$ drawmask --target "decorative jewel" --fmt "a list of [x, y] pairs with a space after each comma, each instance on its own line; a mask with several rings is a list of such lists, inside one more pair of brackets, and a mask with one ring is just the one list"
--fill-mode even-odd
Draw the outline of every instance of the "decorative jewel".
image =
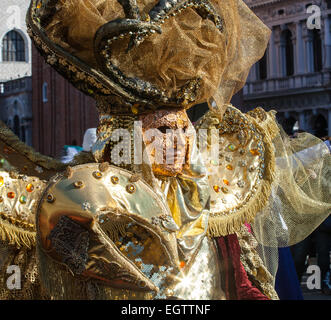
[[240, 155], [244, 155], [245, 153], [245, 149], [239, 149], [239, 151]]
[[229, 163], [226, 167], [226, 169], [231, 170], [233, 170], [233, 166], [230, 164]]
[[4, 184], [4, 179], [1, 175], [0, 177], [0, 186], [1, 188]]
[[40, 9], [42, 5], [42, 3], [40, 1], [37, 5], [37, 9]]
[[47, 202], [49, 203], [53, 203], [55, 201], [55, 197], [51, 194], [48, 194], [46, 200], [47, 198]]
[[238, 187], [243, 188], [245, 186], [245, 182], [243, 180], [239, 180], [237, 183]]
[[126, 187], [127, 192], [132, 194], [133, 193], [134, 193], [136, 189], [134, 185], [132, 184], [128, 184]]
[[139, 261], [135, 261], [136, 266], [139, 268], [143, 267], [142, 266], [142, 262], [138, 260]]
[[179, 265], [181, 269], [185, 267], [186, 265], [185, 261], [180, 261], [180, 264]]
[[260, 152], [256, 149], [250, 149], [250, 153], [254, 156], [256, 156], [260, 155]]
[[102, 162], [99, 166], [99, 170], [102, 172], [106, 172], [109, 168], [109, 163], [107, 162]]
[[230, 183], [227, 179], [223, 179], [223, 183], [228, 186], [230, 185]]
[[238, 191], [235, 195], [238, 200], [241, 200], [242, 198], [242, 196]]
[[239, 166], [244, 167], [248, 164], [247, 163], [246, 160], [240, 160], [238, 163]]
[[158, 217], [153, 216], [151, 219], [151, 223], [155, 225], [159, 225], [161, 222], [160, 218]]
[[11, 199], [15, 198], [15, 193], [13, 192], [8, 192], [7, 195], [7, 197]]
[[[245, 141], [245, 134], [242, 129], [241, 131], [240, 129], [240, 131], [237, 135], [238, 140], [241, 145], [243, 145]], [[240, 127], [244, 127], [244, 125], [242, 124], [240, 124]]]
[[118, 184], [119, 182], [119, 178], [116, 176], [112, 176], [111, 178], [111, 182], [114, 184]]
[[134, 114], [138, 114], [139, 110], [138, 107], [139, 105], [138, 104], [134, 104], [131, 108], [131, 109]]
[[230, 144], [227, 146], [228, 150], [230, 150], [232, 152], [236, 150], [236, 146], [234, 144]]
[[84, 183], [81, 181], [76, 181], [74, 184], [75, 188], [79, 189], [83, 187], [84, 187]]
[[27, 197], [23, 195], [21, 197], [20, 195], [19, 202], [22, 204], [26, 204], [27, 200]]
[[225, 187], [221, 187], [222, 192], [226, 194], [228, 193], [228, 189]]
[[101, 179], [102, 177], [102, 173], [98, 171], [94, 171], [96, 172], [93, 172], [93, 176], [97, 179]]
[[225, 160], [228, 162], [232, 162], [233, 158], [233, 157], [229, 155], [225, 157]]
[[105, 214], [104, 216], [103, 214], [99, 216], [99, 223], [103, 224], [105, 222], [104, 217], [105, 219]]
[[252, 172], [256, 169], [255, 168], [254, 166], [250, 166], [248, 170], [250, 171], [248, 172]]
[[6, 214], [10, 216], [12, 215], [12, 214], [8, 207], [4, 207], [4, 209], [3, 209]]
[[26, 186], [26, 190], [31, 193], [34, 189], [34, 187], [31, 183], [27, 185]]
[[7, 180], [4, 184], [5, 187], [8, 188], [10, 187], [10, 184]]
[[82, 207], [84, 211], [88, 211], [91, 207], [91, 204], [89, 202], [85, 201], [82, 205]]
[[43, 173], [43, 169], [39, 166], [36, 166], [35, 168], [35, 172], [36, 171], [39, 173]]
[[0, 196], [0, 202], [1, 204], [4, 200], [2, 196]]
[[29, 216], [28, 214], [24, 212], [20, 212], [19, 215], [21, 219], [27, 221]]
[[217, 166], [218, 165], [218, 161], [214, 159], [209, 162], [214, 166]]
[[220, 187], [218, 185], [214, 185], [213, 188], [216, 193], [219, 193], [220, 191]]
[[4, 165], [5, 161], [5, 159], [1, 158], [0, 161], [0, 167], [2, 167]]

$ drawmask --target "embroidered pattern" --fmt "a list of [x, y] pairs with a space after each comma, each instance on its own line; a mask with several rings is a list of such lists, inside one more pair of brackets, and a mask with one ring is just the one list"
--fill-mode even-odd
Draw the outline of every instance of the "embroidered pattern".
[[62, 216], [57, 224], [48, 237], [50, 240], [56, 252], [62, 257], [62, 261], [69, 267], [72, 272], [76, 274], [80, 274], [86, 269], [86, 265], [88, 258], [89, 235], [88, 231], [78, 224], [66, 216]]

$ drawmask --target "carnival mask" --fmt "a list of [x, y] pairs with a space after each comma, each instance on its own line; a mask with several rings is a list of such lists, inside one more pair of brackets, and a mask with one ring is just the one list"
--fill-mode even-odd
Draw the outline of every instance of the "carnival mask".
[[174, 176], [181, 173], [183, 167], [187, 160], [187, 156], [189, 149], [190, 139], [187, 135], [190, 121], [185, 110], [159, 110], [154, 113], [141, 116], [144, 143], [146, 144], [146, 150], [149, 156], [153, 171], [157, 175], [170, 176]]

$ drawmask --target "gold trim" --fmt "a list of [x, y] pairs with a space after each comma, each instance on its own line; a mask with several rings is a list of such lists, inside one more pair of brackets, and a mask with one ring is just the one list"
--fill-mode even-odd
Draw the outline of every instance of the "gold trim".
[[36, 244], [36, 232], [34, 231], [28, 231], [16, 226], [11, 224], [7, 222], [2, 219], [0, 219], [0, 240], [5, 242], [11, 245], [15, 245], [20, 248], [21, 247], [33, 248]]

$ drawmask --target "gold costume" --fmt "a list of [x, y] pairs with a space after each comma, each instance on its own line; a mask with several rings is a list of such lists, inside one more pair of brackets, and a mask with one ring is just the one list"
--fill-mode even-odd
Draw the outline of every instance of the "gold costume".
[[[291, 245], [305, 239], [330, 213], [330, 157], [327, 147], [318, 139], [308, 134], [302, 134], [296, 139], [288, 138], [276, 122], [274, 112], [266, 112], [259, 107], [245, 115], [228, 102], [243, 86], [251, 66], [263, 56], [271, 31], [239, 0], [32, 0], [27, 17], [28, 32], [44, 59], [79, 89], [96, 100], [100, 118], [96, 141], [90, 153], [81, 152], [69, 166], [35, 152], [20, 141], [1, 123], [0, 132], [0, 299], [225, 299], [230, 297], [227, 290], [229, 275], [225, 269], [225, 243], [240, 255], [239, 268], [254, 289], [255, 295], [278, 300], [274, 287], [274, 278], [277, 268], [277, 256], [272, 253], [279, 247]], [[19, 265], [23, 276], [21, 291], [9, 290], [4, 276], [9, 265]], [[210, 109], [193, 127], [185, 110], [200, 102], [208, 102]], [[178, 131], [172, 163], [156, 161], [168, 159], [169, 134], [167, 130]], [[160, 153], [148, 134], [156, 129], [161, 140]], [[251, 232], [247, 231], [245, 224], [250, 224]]]

